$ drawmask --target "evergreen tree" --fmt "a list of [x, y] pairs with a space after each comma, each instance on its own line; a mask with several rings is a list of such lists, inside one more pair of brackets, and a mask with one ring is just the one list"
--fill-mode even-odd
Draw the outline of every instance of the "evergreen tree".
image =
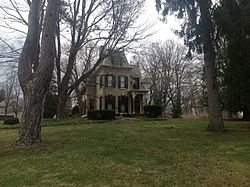
[[219, 6], [215, 10], [215, 19], [219, 35], [219, 39], [223, 38], [225, 42], [224, 46], [218, 46], [218, 48], [223, 48], [225, 55], [223, 59], [220, 63], [222, 64], [223, 79], [222, 84], [223, 85], [222, 94], [224, 99], [225, 109], [233, 113], [240, 111], [243, 111], [243, 118], [249, 121], [250, 117], [250, 95], [249, 97], [250, 89], [250, 52], [250, 2], [245, 0], [235, 1], [237, 0], [221, 0]]
[[205, 70], [208, 98], [209, 123], [207, 129], [207, 130], [212, 131], [225, 131], [221, 113], [221, 109], [216, 80], [217, 76], [215, 60], [216, 58], [214, 42], [215, 41], [214, 34], [214, 26], [212, 18], [212, 1], [210, 0], [156, 0], [156, 6], [158, 11], [162, 14], [164, 18], [170, 14], [174, 14], [176, 17], [184, 20], [181, 31], [178, 32], [179, 35], [183, 37], [186, 45], [189, 46], [189, 54], [194, 50], [204, 53]]

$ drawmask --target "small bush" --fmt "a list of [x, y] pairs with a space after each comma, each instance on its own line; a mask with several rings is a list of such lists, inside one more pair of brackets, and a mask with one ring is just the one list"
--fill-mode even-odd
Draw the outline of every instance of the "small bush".
[[8, 118], [4, 120], [4, 124], [9, 125], [18, 124], [19, 123], [19, 119], [17, 118]]
[[144, 115], [151, 118], [155, 118], [161, 116], [162, 114], [162, 107], [159, 105], [147, 105], [145, 106], [144, 107]]
[[114, 110], [97, 110], [89, 112], [88, 113], [88, 119], [93, 120], [108, 120], [115, 119], [116, 114]]

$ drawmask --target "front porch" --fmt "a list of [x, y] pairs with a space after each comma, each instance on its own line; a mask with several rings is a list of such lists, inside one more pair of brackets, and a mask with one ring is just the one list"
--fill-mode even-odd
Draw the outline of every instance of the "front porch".
[[115, 110], [117, 114], [132, 114], [139, 115], [144, 113], [144, 105], [146, 104], [144, 100], [146, 92], [148, 91], [142, 90], [132, 90], [127, 93], [127, 95], [111, 95], [101, 96], [96, 98], [90, 97], [84, 101], [84, 112], [86, 115], [88, 111], [99, 110]]

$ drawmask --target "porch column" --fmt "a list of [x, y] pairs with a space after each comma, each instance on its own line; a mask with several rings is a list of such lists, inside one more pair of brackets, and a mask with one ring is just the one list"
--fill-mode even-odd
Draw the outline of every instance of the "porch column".
[[143, 104], [144, 106], [143, 99], [143, 93], [141, 96], [140, 109], [140, 114], [144, 114], [144, 109]]
[[118, 113], [118, 96], [115, 96], [115, 112]]
[[131, 108], [131, 96], [132, 95], [128, 94], [128, 114], [131, 114], [132, 113]]
[[105, 110], [105, 100], [106, 98], [104, 94], [102, 96], [102, 106], [101, 110]]
[[100, 96], [96, 98], [95, 106], [95, 110], [100, 110]]
[[132, 109], [132, 113], [135, 114], [135, 94], [132, 94], [132, 106], [133, 104]]

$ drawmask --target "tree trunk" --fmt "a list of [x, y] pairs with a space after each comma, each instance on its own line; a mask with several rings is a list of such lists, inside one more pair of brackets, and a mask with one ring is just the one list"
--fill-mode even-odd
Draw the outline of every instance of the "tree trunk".
[[17, 140], [18, 145], [31, 145], [34, 143], [40, 143], [41, 141], [41, 127], [40, 125], [42, 117], [43, 111], [43, 100], [44, 96], [39, 94], [40, 93], [33, 94], [36, 92], [33, 90], [31, 90], [27, 93], [25, 93], [24, 98], [24, 102], [23, 120], [21, 123], [21, 128], [19, 133], [19, 137]]
[[209, 123], [207, 129], [209, 131], [223, 131], [225, 130], [222, 117], [222, 113], [219, 98], [217, 87], [216, 71], [215, 58], [215, 50], [213, 44], [213, 37], [212, 24], [210, 12], [211, 7], [210, 6], [211, 1], [205, 0], [199, 0], [200, 11], [201, 15], [201, 29], [204, 56], [205, 66], [205, 71], [206, 79], [208, 94], [208, 105], [209, 119]]
[[[41, 9], [41, 0], [32, 0], [30, 8], [28, 31], [27, 36], [19, 59], [18, 74], [19, 81], [24, 95], [24, 106], [23, 119], [21, 123], [21, 127], [19, 132], [19, 136], [16, 142], [18, 146], [19, 145], [23, 145], [25, 146], [41, 142], [41, 122], [43, 110], [43, 102], [47, 93], [53, 72], [55, 56], [55, 39], [56, 17], [59, 5], [59, 0], [48, 0], [47, 8], [45, 17], [43, 25], [43, 30], [41, 40], [41, 45], [39, 58], [38, 59], [36, 51], [38, 47], [37, 45], [39, 38], [39, 24]], [[34, 64], [38, 64], [36, 68]]]
[[64, 119], [66, 117], [65, 114], [66, 103], [68, 98], [68, 92], [67, 94], [69, 87], [68, 89], [70, 79], [72, 74], [73, 67], [76, 57], [77, 53], [75, 51], [74, 45], [73, 47], [72, 45], [70, 51], [71, 49], [70, 55], [68, 61], [67, 69], [65, 74], [61, 81], [58, 85], [58, 102], [56, 118], [60, 120]]
[[66, 117], [66, 113], [65, 109], [66, 109], [67, 96], [63, 95], [65, 94], [62, 94], [58, 95], [58, 101], [57, 110], [56, 119], [61, 120], [65, 118]]

